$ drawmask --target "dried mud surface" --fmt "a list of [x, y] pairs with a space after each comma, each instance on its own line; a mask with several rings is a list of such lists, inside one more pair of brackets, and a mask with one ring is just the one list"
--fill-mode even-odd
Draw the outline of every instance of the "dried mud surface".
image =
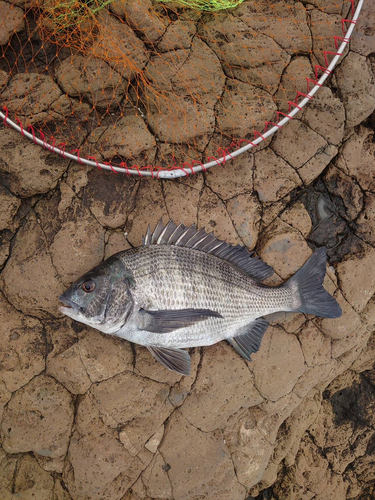
[[[0, 129], [0, 308], [1, 312], [0, 359], [0, 499], [5, 500], [246, 500], [367, 500], [375, 497], [375, 227], [374, 56], [375, 16], [367, 3], [349, 54], [344, 58], [327, 88], [322, 88], [303, 114], [279, 131], [267, 147], [203, 174], [172, 182], [130, 178], [72, 164], [27, 142], [10, 128]], [[154, 225], [160, 217], [207, 228], [228, 242], [245, 244], [275, 268], [274, 284], [289, 277], [305, 262], [316, 246], [327, 245], [329, 261], [325, 286], [341, 304], [344, 315], [335, 321], [296, 314], [276, 314], [253, 361], [245, 362], [227, 343], [192, 350], [192, 375], [184, 378], [161, 367], [144, 348], [105, 335], [65, 318], [58, 311], [58, 295], [79, 275], [113, 253], [139, 244], [148, 224]]]

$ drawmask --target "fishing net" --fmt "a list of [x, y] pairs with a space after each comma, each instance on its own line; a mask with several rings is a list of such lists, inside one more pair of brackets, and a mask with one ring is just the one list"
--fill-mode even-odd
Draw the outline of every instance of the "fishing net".
[[310, 99], [331, 73], [335, 63], [346, 49], [363, 0], [271, 0], [183, 0], [179, 2], [142, 0], [0, 0], [0, 109], [4, 124], [13, 126], [31, 140], [66, 157], [91, 165], [122, 172], [165, 177], [185, 175], [228, 160], [265, 140], [298, 112]]

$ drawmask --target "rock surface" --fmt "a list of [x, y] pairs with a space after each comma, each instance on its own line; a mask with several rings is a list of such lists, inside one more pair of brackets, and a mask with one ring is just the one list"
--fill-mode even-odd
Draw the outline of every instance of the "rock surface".
[[[375, 497], [375, 280], [373, 271], [375, 254], [375, 172], [373, 71], [373, 17], [368, 1], [350, 51], [330, 81], [298, 116], [266, 144], [199, 175], [172, 181], [131, 178], [73, 164], [29, 143], [11, 129], [2, 127], [0, 142], [0, 429], [0, 500], [253, 500], [368, 500]], [[328, 35], [342, 35], [336, 3], [317, 0], [285, 3], [277, 0], [262, 12], [250, 1], [229, 13], [197, 15], [185, 9], [176, 21], [174, 8], [141, 0], [115, 0], [100, 14], [100, 29], [108, 42], [92, 44], [89, 55], [73, 57], [64, 51], [56, 74], [26, 73], [19, 67], [19, 77], [0, 70], [0, 92], [15, 108], [21, 105], [37, 120], [46, 120], [48, 108], [62, 120], [79, 111], [101, 123], [94, 133], [85, 127], [75, 135], [89, 151], [100, 143], [103, 160], [118, 154], [119, 161], [177, 160], [172, 142], [177, 139], [181, 153], [190, 155], [189, 139], [202, 155], [222, 156], [232, 137], [223, 145], [223, 131], [250, 141], [249, 129], [275, 119], [275, 109], [285, 112], [299, 89], [305, 90], [307, 76], [314, 78], [314, 65], [326, 63], [317, 51]], [[338, 300], [344, 315], [334, 320], [291, 313], [274, 314], [259, 350], [248, 363], [226, 342], [191, 350], [192, 369], [190, 378], [167, 371], [146, 350], [61, 316], [58, 297], [74, 279], [114, 253], [140, 244], [149, 223], [153, 227], [161, 217], [203, 227], [232, 244], [244, 244], [276, 269], [268, 282], [277, 285], [295, 273], [317, 247], [326, 246], [329, 258], [324, 286]], [[137, 101], [135, 81], [144, 73], [166, 92], [176, 91], [177, 97], [157, 106], [148, 86], [148, 104]], [[121, 51], [138, 64], [120, 73], [117, 59]], [[12, 31], [22, 28], [22, 19], [14, 16]], [[127, 35], [129, 45], [116, 44], [116, 37]], [[130, 81], [130, 101], [120, 99]], [[342, 16], [348, 16], [351, 2], [343, 2]], [[63, 137], [69, 123], [56, 129], [57, 137]], [[228, 106], [235, 110], [235, 119], [228, 114]], [[11, 5], [0, 1], [0, 11]], [[110, 52], [112, 63], [103, 61]], [[102, 80], [94, 78], [100, 68]], [[160, 111], [170, 117], [163, 121]]]

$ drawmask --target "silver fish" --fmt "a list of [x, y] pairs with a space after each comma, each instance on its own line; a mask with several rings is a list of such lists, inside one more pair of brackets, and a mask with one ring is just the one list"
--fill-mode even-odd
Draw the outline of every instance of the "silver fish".
[[343, 312], [336, 301], [322, 286], [326, 270], [326, 248], [319, 248], [294, 276], [280, 286], [268, 286], [260, 283], [274, 273], [272, 268], [241, 246], [232, 246], [207, 233], [192, 226], [177, 225], [170, 221], [165, 225], [160, 220], [152, 234], [149, 227], [142, 246], [117, 253], [78, 279], [59, 299], [68, 307], [61, 307], [60, 311], [70, 317], [101, 331], [147, 347], [151, 354], [166, 367], [185, 375], [190, 374], [190, 355], [183, 348], [211, 345], [226, 339], [247, 361], [259, 348], [268, 323], [263, 316], [280, 311], [296, 311], [328, 318], [338, 318]]

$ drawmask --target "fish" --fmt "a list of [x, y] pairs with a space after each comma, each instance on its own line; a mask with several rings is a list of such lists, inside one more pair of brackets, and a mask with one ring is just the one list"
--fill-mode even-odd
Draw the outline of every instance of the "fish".
[[149, 225], [143, 240], [143, 245], [116, 253], [79, 278], [59, 298], [64, 304], [60, 311], [72, 319], [106, 333], [146, 347], [153, 356], [167, 368], [183, 375], [190, 375], [191, 361], [187, 348], [212, 345], [223, 340], [227, 340], [244, 359], [251, 361], [251, 356], [258, 351], [269, 323], [264, 316], [281, 311], [300, 312], [326, 318], [338, 318], [343, 313], [338, 303], [323, 287], [327, 259], [325, 247], [318, 248], [301, 268], [287, 281], [275, 287], [261, 283], [274, 273], [272, 268], [244, 246], [231, 245], [202, 229], [198, 230], [195, 225], [187, 227], [182, 224], [177, 225], [171, 220], [165, 224], [160, 220], [152, 233]]

